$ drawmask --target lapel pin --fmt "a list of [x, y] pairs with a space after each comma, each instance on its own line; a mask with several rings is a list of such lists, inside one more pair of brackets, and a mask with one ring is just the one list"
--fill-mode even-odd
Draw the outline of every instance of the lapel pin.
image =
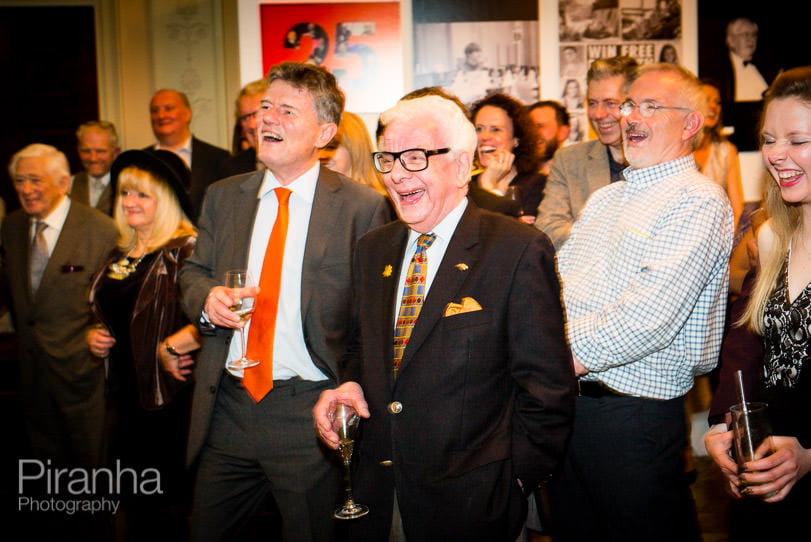
[[391, 265], [386, 265], [382, 274], [383, 277], [389, 277], [392, 275], [393, 269]]
[[465, 271], [469, 269], [469, 267], [467, 264], [463, 263], [457, 263], [455, 267], [461, 271]]

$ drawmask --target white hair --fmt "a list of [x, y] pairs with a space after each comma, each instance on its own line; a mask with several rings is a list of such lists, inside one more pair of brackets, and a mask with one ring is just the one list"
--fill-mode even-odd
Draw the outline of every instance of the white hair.
[[381, 123], [387, 127], [394, 122], [410, 121], [427, 116], [436, 120], [449, 147], [456, 152], [468, 152], [472, 158], [477, 145], [477, 136], [474, 126], [459, 106], [452, 101], [436, 95], [429, 95], [421, 97], [399, 101], [396, 105], [382, 113], [380, 119]]
[[8, 169], [11, 177], [15, 178], [17, 164], [20, 159], [45, 157], [46, 159], [44, 166], [47, 173], [55, 178], [70, 176], [70, 171], [68, 161], [66, 157], [63, 153], [53, 146], [39, 143], [34, 143], [25, 147], [13, 155], [9, 163]]

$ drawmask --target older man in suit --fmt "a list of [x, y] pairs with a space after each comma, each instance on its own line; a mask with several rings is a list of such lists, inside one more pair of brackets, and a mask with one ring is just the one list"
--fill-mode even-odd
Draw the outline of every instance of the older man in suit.
[[154, 94], [150, 102], [150, 114], [152, 129], [158, 142], [151, 148], [170, 150], [177, 153], [186, 163], [191, 172], [190, 185], [187, 189], [191, 199], [195, 216], [189, 217], [195, 220], [199, 214], [201, 204], [208, 186], [223, 177], [224, 164], [231, 156], [225, 149], [217, 147], [194, 136], [191, 131], [192, 111], [190, 102], [186, 94], [174, 89], [161, 89]]
[[52, 461], [55, 466], [84, 467], [100, 466], [104, 413], [104, 360], [91, 356], [85, 341], [85, 335], [91, 324], [88, 290], [91, 277], [115, 246], [117, 231], [110, 218], [66, 196], [70, 181], [69, 168], [65, 155], [50, 145], [32, 144], [17, 152], [10, 161], [9, 171], [22, 208], [6, 216], [2, 228], [2, 300], [10, 299], [19, 347], [20, 387], [25, 425], [33, 458]]
[[[258, 116], [259, 128], [258, 157], [268, 169], [232, 177], [211, 186], [203, 207], [196, 250], [180, 273], [186, 313], [195, 321], [203, 317], [205, 336], [198, 363], [188, 450], [188, 461], [199, 463], [192, 515], [193, 540], [224, 540], [240, 536], [254, 539], [264, 535], [251, 529], [268, 498], [274, 501], [281, 519], [283, 541], [332, 541], [335, 523], [329, 518], [339, 494], [340, 471], [335, 456], [319, 444], [312, 428], [311, 410], [321, 391], [334, 386], [355, 325], [351, 311], [352, 263], [356, 242], [363, 234], [391, 219], [386, 198], [372, 189], [319, 166], [318, 153], [335, 135], [345, 100], [332, 75], [322, 68], [300, 63], [285, 63], [272, 67]], [[247, 354], [260, 364], [245, 369], [226, 368], [228, 362], [242, 357], [240, 341], [231, 339], [242, 320], [228, 308], [245, 297], [255, 297], [255, 309], [247, 325]], [[260, 286], [237, 290], [221, 287], [224, 271], [244, 267]]]
[[94, 207], [106, 215], [112, 216], [114, 208], [115, 196], [113, 188], [110, 184], [110, 172], [112, 164], [120, 153], [117, 131], [112, 123], [105, 121], [91, 121], [81, 124], [76, 132], [77, 140], [77, 150], [84, 169], [73, 176], [69, 194], [72, 200]]
[[508, 217], [479, 209], [465, 197], [476, 140], [475, 128], [453, 103], [436, 95], [400, 102], [381, 117], [386, 125], [381, 152], [374, 159], [401, 219], [362, 237], [358, 250], [359, 279], [356, 288], [360, 314], [362, 357], [349, 361], [341, 386], [323, 393], [314, 411], [317, 429], [326, 444], [336, 448], [339, 438], [330, 426], [330, 414], [337, 403], [352, 404], [363, 418], [354, 479], [356, 500], [370, 506], [369, 516], [351, 525], [354, 540], [388, 540], [390, 535], [415, 540], [515, 541], [527, 511], [523, 492], [532, 491], [557, 468], [572, 424], [574, 392], [573, 368], [566, 340], [552, 245], [546, 236]]
[[587, 74], [587, 114], [598, 139], [573, 145], [559, 149], [554, 155], [549, 176], [544, 189], [544, 196], [539, 207], [535, 226], [549, 236], [556, 249], [560, 249], [569, 236], [570, 231], [590, 195], [595, 191], [621, 178], [620, 174], [625, 162], [623, 154], [621, 133], [619, 121], [619, 106], [624, 97], [625, 86], [638, 63], [627, 55], [594, 60]]

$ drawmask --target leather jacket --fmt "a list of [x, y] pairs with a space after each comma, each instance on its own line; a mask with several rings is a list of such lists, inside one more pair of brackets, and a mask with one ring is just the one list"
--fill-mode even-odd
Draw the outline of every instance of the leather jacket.
[[[130, 319], [131, 358], [135, 368], [140, 406], [148, 410], [155, 410], [167, 405], [182, 387], [191, 383], [191, 377], [185, 382], [178, 381], [163, 371], [156, 353], [157, 344], [189, 323], [180, 307], [180, 289], [178, 285], [178, 275], [183, 262], [193, 251], [196, 241], [192, 235], [172, 239], [161, 248], [149, 267], [140, 286], [133, 314]], [[116, 250], [94, 276], [90, 290], [90, 300], [95, 319], [105, 325], [105, 319], [99, 308], [96, 298], [101, 279], [107, 273], [109, 264], [121, 258], [121, 252]]]

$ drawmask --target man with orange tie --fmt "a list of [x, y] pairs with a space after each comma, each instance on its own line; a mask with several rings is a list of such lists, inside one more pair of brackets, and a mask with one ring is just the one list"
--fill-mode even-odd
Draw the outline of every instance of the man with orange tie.
[[330, 426], [329, 415], [337, 403], [353, 405], [363, 419], [355, 456], [354, 499], [370, 507], [368, 516], [349, 523], [350, 540], [448, 540], [512, 542], [517, 538], [527, 511], [526, 496], [551, 475], [561, 460], [572, 422], [575, 380], [566, 340], [553, 247], [547, 236], [508, 217], [479, 209], [466, 196], [477, 139], [474, 126], [454, 103], [437, 95], [402, 101], [381, 116], [385, 127], [381, 152], [374, 153], [375, 163], [401, 219], [365, 235], [358, 245], [357, 258], [362, 357], [349, 359], [340, 387], [323, 393], [313, 412], [318, 432], [328, 446], [337, 447], [339, 438]]
[[[332, 541], [336, 523], [330, 516], [341, 496], [341, 473], [335, 454], [320, 446], [313, 432], [311, 410], [321, 391], [334, 386], [353, 331], [351, 288], [355, 281], [351, 267], [357, 238], [391, 218], [385, 199], [375, 191], [319, 166], [318, 153], [335, 135], [344, 104], [344, 96], [330, 72], [309, 64], [283, 63], [272, 67], [258, 116], [258, 157], [267, 169], [226, 179], [209, 187], [200, 216], [197, 248], [180, 273], [183, 299], [188, 316], [201, 323], [204, 340], [198, 363], [187, 459], [197, 470], [191, 522], [192, 540], [256, 539], [270, 536], [261, 520], [271, 517], [279, 521], [269, 527], [285, 541]], [[254, 296], [256, 310], [245, 325], [248, 357], [260, 363], [244, 369], [227, 368], [227, 363], [242, 357], [242, 344], [234, 330], [242, 326], [239, 316], [230, 310], [237, 300]], [[238, 290], [221, 287], [225, 270], [245, 268], [257, 285]], [[266, 514], [268, 502], [275, 510]]]

